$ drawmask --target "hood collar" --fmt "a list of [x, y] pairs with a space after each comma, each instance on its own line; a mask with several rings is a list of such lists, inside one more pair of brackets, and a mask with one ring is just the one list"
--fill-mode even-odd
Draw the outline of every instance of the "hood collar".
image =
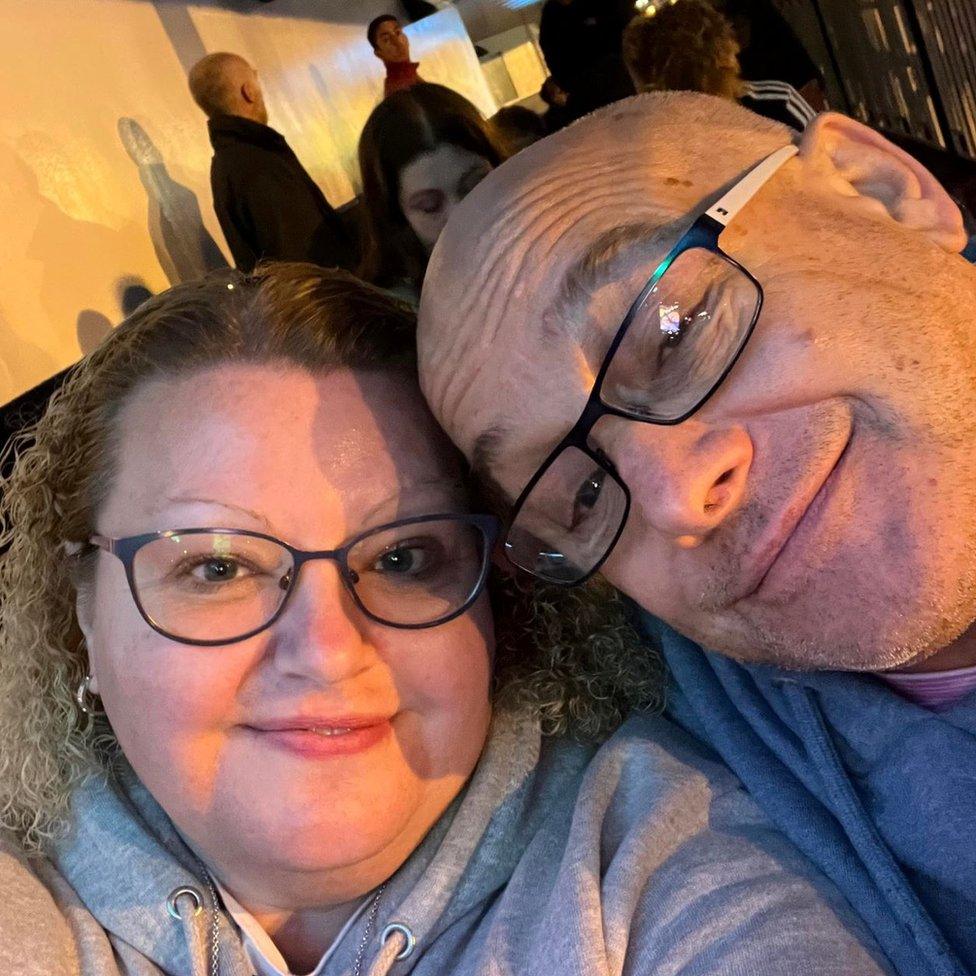
[[287, 143], [283, 135], [271, 127], [240, 116], [218, 115], [208, 120], [208, 129], [212, 145], [215, 150], [245, 143], [265, 148], [279, 150], [287, 148]]

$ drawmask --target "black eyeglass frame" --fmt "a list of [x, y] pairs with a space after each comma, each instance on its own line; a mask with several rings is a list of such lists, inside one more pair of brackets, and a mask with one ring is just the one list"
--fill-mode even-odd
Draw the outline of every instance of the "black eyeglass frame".
[[[510, 564], [555, 585], [570, 588], [583, 584], [598, 572], [615, 547], [627, 524], [632, 500], [630, 491], [611, 459], [602, 450], [589, 446], [589, 436], [597, 421], [608, 415], [658, 426], [674, 426], [683, 422], [699, 410], [719, 388], [736, 364], [753, 333], [761, 312], [764, 296], [761, 284], [746, 268], [720, 248], [719, 238], [733, 218], [781, 167], [799, 151], [792, 143], [775, 151], [755, 165], [714, 204], [697, 218], [662, 260], [629, 308], [606, 352], [582, 412], [570, 430], [550, 453], [517, 497], [508, 520], [503, 549]], [[716, 254], [743, 274], [756, 289], [757, 300], [752, 319], [732, 357], [716, 380], [691, 408], [676, 418], [652, 418], [605, 403], [602, 398], [602, 387], [616, 352], [653, 289], [681, 254], [697, 247]], [[508, 554], [513, 547], [509, 540], [510, 529], [515, 523], [526, 500], [539, 482], [567, 448], [574, 448], [587, 456], [609, 475], [623, 492], [625, 504], [618, 528], [602, 556], [584, 576], [570, 581], [538, 575], [517, 562]]]
[[[302, 550], [268, 534], [248, 530], [201, 527], [179, 530], [167, 530], [120, 538], [92, 535], [88, 545], [112, 554], [122, 562], [131, 596], [141, 616], [154, 631], [178, 643], [196, 646], [226, 646], [246, 640], [273, 626], [282, 615], [296, 587], [301, 568], [305, 563], [316, 560], [325, 560], [337, 563], [342, 581], [360, 611], [373, 622], [396, 629], [411, 630], [428, 629], [448, 622], [464, 614], [481, 595], [487, 581], [492, 552], [500, 530], [499, 520], [493, 516], [481, 514], [438, 513], [407, 518], [383, 524], [357, 534], [340, 547], [329, 550]], [[210, 640], [184, 638], [171, 633], [154, 621], [142, 603], [134, 577], [134, 559], [140, 549], [153, 541], [180, 536], [213, 534], [244, 536], [274, 543], [290, 553], [293, 563], [290, 581], [280, 605], [271, 618], [262, 625], [234, 638]], [[481, 567], [475, 584], [462, 605], [448, 614], [430, 622], [415, 624], [396, 623], [378, 616], [366, 607], [356, 590], [352, 571], [348, 564], [348, 552], [365, 539], [392, 529], [423, 523], [453, 521], [471, 525], [481, 532], [484, 544]]]

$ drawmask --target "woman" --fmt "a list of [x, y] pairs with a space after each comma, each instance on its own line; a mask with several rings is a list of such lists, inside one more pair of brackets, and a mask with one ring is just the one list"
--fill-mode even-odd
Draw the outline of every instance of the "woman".
[[477, 108], [460, 95], [444, 86], [422, 83], [388, 97], [372, 111], [359, 140], [359, 159], [363, 188], [364, 257], [360, 273], [365, 280], [394, 291], [416, 303], [430, 253], [453, 208], [486, 175], [502, 161], [504, 153]]
[[[84, 362], [53, 400], [6, 487], [0, 662], [0, 808], [8, 839], [0, 849], [0, 972], [19, 974], [235, 976], [299, 973], [333, 974], [646, 973], [875, 974], [883, 970], [855, 940], [843, 905], [768, 828], [733, 779], [661, 719], [636, 714], [602, 747], [542, 731], [545, 725], [605, 734], [619, 712], [656, 693], [655, 670], [575, 595], [559, 610], [548, 600], [505, 624], [509, 636], [495, 654], [491, 615], [482, 591], [493, 532], [491, 519], [468, 514], [456, 457], [426, 411], [411, 367], [412, 321], [395, 305], [342, 273], [295, 265], [179, 286], [144, 306]], [[535, 644], [512, 636], [542, 622], [551, 636]]]

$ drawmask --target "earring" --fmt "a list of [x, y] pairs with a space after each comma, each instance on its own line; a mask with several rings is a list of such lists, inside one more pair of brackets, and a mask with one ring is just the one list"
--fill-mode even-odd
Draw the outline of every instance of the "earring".
[[93, 680], [93, 676], [89, 672], [81, 681], [75, 693], [75, 700], [79, 710], [85, 715], [90, 716], [95, 713], [94, 696], [90, 690], [90, 686]]

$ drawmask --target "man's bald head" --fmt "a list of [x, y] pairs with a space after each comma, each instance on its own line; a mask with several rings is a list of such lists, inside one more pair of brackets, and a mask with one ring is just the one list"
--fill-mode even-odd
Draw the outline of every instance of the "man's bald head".
[[[560, 317], [559, 293], [545, 313], [549, 321], [527, 322], [527, 298], [567, 275], [565, 294], [585, 288], [592, 272], [633, 239], [644, 239], [655, 229], [683, 217], [761, 157], [790, 141], [789, 129], [728, 102], [691, 93], [639, 95], [598, 112], [523, 151], [490, 176], [461, 205], [462, 216], [450, 221], [430, 259], [421, 304], [419, 342], [424, 391], [438, 410], [453, 416], [474, 364], [494, 352], [503, 360], [506, 351], [494, 343], [510, 330], [535, 335], [543, 343], [552, 328], [580, 327]], [[453, 430], [465, 451], [472, 447], [458, 426]]]
[[[720, 247], [760, 283], [764, 300], [756, 327], [730, 373], [687, 420], [667, 427], [604, 415], [591, 430], [587, 446], [610, 462], [631, 492], [630, 516], [602, 572], [638, 602], [702, 644], [740, 658], [814, 667], [877, 669], [923, 660], [957, 640], [976, 618], [976, 380], [972, 308], [976, 300], [976, 272], [956, 254], [966, 241], [958, 208], [924, 167], [875, 132], [843, 116], [827, 114], [814, 121], [799, 139], [799, 153], [778, 170], [721, 234]], [[440, 423], [507, 502], [512, 503], [581, 414], [608, 348], [637, 296], [696, 217], [763, 158], [792, 140], [791, 132], [730, 102], [689, 93], [648, 94], [610, 107], [525, 150], [488, 177], [457, 209], [431, 257], [420, 310], [419, 343], [421, 384]], [[671, 368], [708, 372], [710, 343], [739, 315], [739, 289], [696, 280], [679, 287], [698, 291], [678, 332], [660, 336], [673, 311], [653, 295], [668, 292], [667, 279], [633, 314], [640, 337], [623, 368], [637, 396], [646, 377]], [[580, 469], [581, 482], [557, 490], [565, 505], [545, 517], [578, 528], [600, 502], [600, 478]]]
[[217, 52], [205, 56], [192, 67], [188, 76], [189, 89], [194, 100], [209, 118], [221, 115], [235, 115], [251, 119], [263, 124], [267, 122], [267, 115], [261, 90], [254, 68], [241, 56], [227, 52]]

